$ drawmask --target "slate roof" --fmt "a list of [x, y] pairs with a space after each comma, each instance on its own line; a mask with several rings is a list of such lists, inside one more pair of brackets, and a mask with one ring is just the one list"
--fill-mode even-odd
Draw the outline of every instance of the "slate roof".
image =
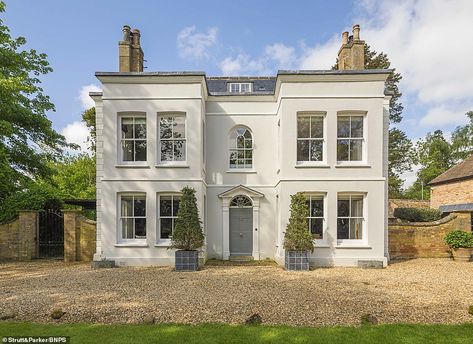
[[433, 179], [429, 184], [434, 185], [453, 182], [456, 181], [473, 178], [473, 155], [466, 159], [462, 162], [454, 166], [439, 176]]
[[[208, 90], [211, 95], [248, 95], [252, 94], [257, 95], [270, 95], [274, 94], [275, 90], [276, 82], [276, 77], [207, 77], [207, 84]], [[228, 83], [243, 83], [247, 82], [252, 83], [252, 92], [248, 93], [234, 93], [228, 92]]]

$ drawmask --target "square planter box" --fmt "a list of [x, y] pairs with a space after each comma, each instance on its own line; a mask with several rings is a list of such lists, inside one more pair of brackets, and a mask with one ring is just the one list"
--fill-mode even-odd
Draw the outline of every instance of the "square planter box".
[[309, 252], [307, 251], [286, 251], [285, 254], [285, 270], [307, 271], [309, 270]]
[[179, 250], [175, 252], [175, 267], [176, 271], [197, 271], [199, 267], [199, 260], [198, 253], [200, 253], [196, 250], [190, 251]]

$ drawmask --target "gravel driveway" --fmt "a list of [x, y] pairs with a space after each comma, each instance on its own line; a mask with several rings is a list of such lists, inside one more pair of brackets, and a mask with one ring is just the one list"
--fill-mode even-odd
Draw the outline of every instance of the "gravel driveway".
[[[153, 317], [159, 322], [187, 323], [214, 322], [241, 323], [253, 313], [261, 314], [264, 323], [313, 326], [330, 325], [350, 325], [359, 324], [361, 315], [369, 313], [375, 315], [381, 323], [409, 322], [436, 323], [452, 323], [473, 322], [473, 316], [467, 313], [468, 306], [473, 304], [473, 263], [459, 263], [444, 259], [419, 259], [392, 264], [384, 270], [365, 270], [354, 268], [317, 269], [309, 272], [288, 272], [276, 266], [208, 266], [196, 273], [177, 273], [166, 267], [126, 268], [91, 270], [89, 264], [66, 264], [62, 262], [40, 261], [25, 263], [0, 263], [0, 314], [14, 312], [17, 320], [25, 320], [38, 322], [94, 322], [107, 323], [140, 322], [147, 317]], [[54, 308], [60, 308], [67, 313], [59, 320], [53, 320], [48, 316]]]

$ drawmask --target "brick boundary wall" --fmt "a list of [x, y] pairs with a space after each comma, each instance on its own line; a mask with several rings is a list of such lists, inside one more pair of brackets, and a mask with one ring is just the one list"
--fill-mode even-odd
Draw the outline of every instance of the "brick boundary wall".
[[63, 210], [64, 216], [64, 262], [85, 261], [91, 261], [96, 250], [96, 221], [89, 220], [82, 215], [80, 210]]
[[36, 258], [38, 254], [38, 243], [37, 239], [38, 223], [38, 211], [19, 211], [19, 217], [6, 223], [0, 224], [0, 259], [5, 260], [16, 260], [27, 261]]
[[422, 200], [402, 199], [389, 199], [388, 202], [388, 215], [390, 219], [394, 218], [394, 209], [399, 208], [429, 208], [430, 206], [430, 201], [428, 200]]
[[459, 230], [470, 231], [470, 212], [457, 212], [449, 215], [437, 221], [431, 222], [403, 222], [399, 220], [390, 220], [388, 228], [389, 232], [389, 247], [390, 259], [434, 258], [446, 258], [450, 257], [450, 252], [448, 248], [444, 243], [444, 236], [448, 233], [454, 230]]

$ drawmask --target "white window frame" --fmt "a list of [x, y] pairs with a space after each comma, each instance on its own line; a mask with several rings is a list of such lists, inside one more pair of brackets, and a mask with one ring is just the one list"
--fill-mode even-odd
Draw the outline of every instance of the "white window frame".
[[[308, 220], [311, 218], [322, 218], [323, 220], [322, 235], [322, 239], [314, 239], [315, 243], [318, 244], [326, 244], [327, 240], [326, 241], [327, 235], [328, 222], [327, 219], [327, 194], [324, 192], [305, 192], [304, 195], [309, 202], [309, 213]], [[310, 201], [313, 199], [311, 198], [322, 199], [323, 203], [323, 216], [321, 217], [312, 217], [311, 214], [311, 208], [310, 210], [311, 205]], [[308, 229], [310, 233], [310, 223]]]
[[[157, 115], [157, 156], [156, 160], [158, 166], [187, 166], [188, 162], [188, 131], [187, 114], [184, 112], [159, 112]], [[185, 138], [181, 138], [161, 139], [160, 136], [160, 121], [162, 117], [184, 117], [184, 126]], [[185, 150], [184, 148], [185, 156], [185, 160], [181, 161], [173, 160], [169, 161], [165, 161], [161, 160], [161, 140], [170, 141], [175, 141], [180, 140], [185, 142]]]
[[[251, 82], [234, 82], [226, 84], [228, 85], [227, 91], [231, 93], [251, 93], [253, 90], [253, 86]], [[242, 90], [243, 86], [243, 85], [247, 85], [248, 89], [249, 90], [244, 91]], [[232, 91], [232, 86], [237, 86], [238, 90], [236, 91]]]
[[[341, 246], [360, 245], [366, 246], [368, 241], [367, 234], [368, 233], [367, 228], [368, 219], [367, 208], [367, 193], [355, 192], [337, 192], [336, 215], [336, 227], [337, 245]], [[338, 238], [338, 218], [355, 219], [362, 218], [362, 239], [342, 239]], [[362, 197], [363, 206], [362, 207], [363, 217], [351, 217], [351, 198], [355, 196], [358, 197]], [[349, 216], [338, 216], [338, 201], [340, 196], [345, 197], [350, 197]]]
[[[367, 112], [355, 110], [356, 111], [341, 111], [337, 113], [336, 134], [336, 148], [335, 150], [337, 165], [367, 165], [367, 148], [368, 144], [367, 139], [367, 130], [368, 132], [367, 123]], [[341, 117], [350, 117], [350, 131], [351, 129], [351, 117], [362, 117], [363, 125], [363, 134], [362, 138], [350, 138], [352, 137], [340, 138], [338, 136], [338, 119]], [[338, 140], [361, 140], [362, 144], [361, 152], [362, 156], [361, 160], [338, 160]]]
[[[326, 112], [318, 111], [312, 111], [308, 112], [304, 111], [302, 112], [297, 112], [296, 117], [295, 134], [296, 140], [295, 153], [296, 166], [316, 166], [320, 165], [327, 166], [327, 141], [326, 137], [327, 133], [327, 129]], [[321, 117], [323, 122], [322, 127], [323, 125], [323, 138], [298, 138], [298, 121], [299, 117]], [[299, 161], [297, 155], [297, 149], [298, 149], [297, 145], [300, 140], [307, 140], [322, 141], [322, 160], [318, 161]], [[311, 126], [308, 131], [311, 133]], [[310, 148], [309, 150], [309, 157], [310, 155]]]
[[[169, 218], [173, 219], [173, 223], [177, 217], [177, 214], [176, 216], [172, 216], [173, 208], [172, 210], [172, 205], [173, 197], [178, 197], [182, 199], [182, 194], [178, 192], [168, 192], [166, 193], [158, 193], [157, 196], [157, 203], [156, 210], [157, 218], [156, 216], [157, 221], [156, 226], [157, 224], [157, 229], [156, 236], [157, 244], [165, 244], [169, 245], [171, 242], [171, 238], [165, 238], [161, 238], [161, 218]], [[161, 198], [162, 196], [167, 197], [171, 197], [171, 216], [161, 216], [160, 212], [161, 212], [160, 204]], [[171, 237], [172, 237], [172, 231], [171, 233]]]
[[[254, 135], [252, 131], [247, 126], [243, 125], [235, 125], [229, 132], [227, 137], [228, 141], [227, 159], [228, 167], [228, 171], [233, 172], [251, 172], [255, 171], [255, 146]], [[245, 167], [246, 162], [243, 167], [238, 167], [233, 167], [230, 163], [230, 155], [232, 151], [242, 151], [240, 150], [247, 151], [251, 150], [252, 154], [251, 163], [251, 167]], [[243, 128], [249, 132], [251, 136], [251, 144], [252, 142], [251, 148], [237, 148], [237, 142], [238, 134], [234, 142], [235, 146], [232, 146], [232, 142], [229, 137], [239, 128]]]
[[[147, 198], [147, 194], [144, 192], [119, 192], [117, 199], [117, 215], [118, 213], [117, 219], [118, 223], [117, 224], [117, 243], [140, 243], [145, 244], [147, 240], [148, 236], [148, 223], [149, 223], [147, 215], [148, 202]], [[146, 221], [145, 229], [146, 231], [146, 238], [123, 238], [123, 234], [122, 219], [129, 218], [135, 219], [136, 218], [144, 218]], [[134, 197], [143, 197], [144, 195], [145, 201], [145, 216], [134, 216]], [[122, 197], [132, 197], [133, 209], [133, 216], [122, 216], [121, 210], [122, 208]]]
[[[118, 121], [117, 126], [118, 127], [117, 134], [117, 155], [118, 155], [117, 159], [119, 165], [136, 165], [134, 166], [147, 165], [148, 163], [148, 159], [149, 155], [148, 148], [149, 144], [148, 139], [149, 135], [148, 124], [146, 113], [147, 112], [132, 111], [128, 112], [119, 112], [117, 118]], [[127, 139], [122, 138], [122, 122], [123, 118], [133, 118], [133, 122], [137, 118], [144, 118], [146, 125], [146, 160], [142, 161], [127, 161], [123, 160], [123, 156], [122, 141], [142, 141], [142, 139], [129, 138]]]

